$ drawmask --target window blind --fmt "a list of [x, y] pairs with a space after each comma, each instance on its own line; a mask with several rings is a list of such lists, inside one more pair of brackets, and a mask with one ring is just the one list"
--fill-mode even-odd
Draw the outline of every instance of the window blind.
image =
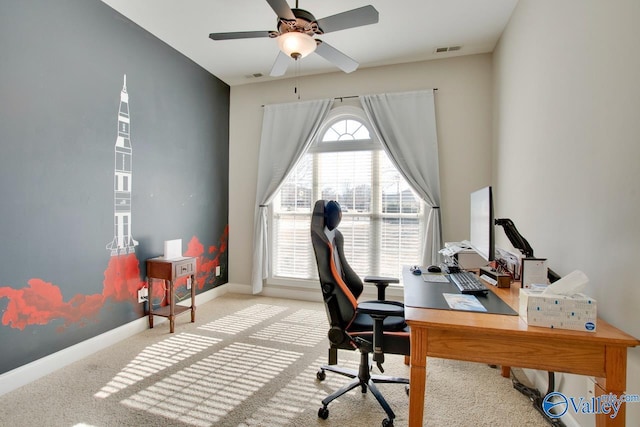
[[307, 154], [283, 186], [274, 203], [273, 228], [273, 252], [272, 275], [278, 277], [308, 279], [317, 279], [315, 260], [310, 240], [310, 225], [312, 204], [318, 199], [337, 200], [342, 207], [343, 217], [339, 228], [345, 239], [345, 254], [352, 268], [360, 275], [382, 275], [400, 277], [402, 265], [417, 263], [420, 251], [420, 205], [406, 183], [395, 169], [384, 152], [377, 150], [373, 151], [342, 152]]
[[339, 201], [343, 212], [342, 221], [339, 228], [344, 237], [344, 251], [350, 265], [359, 276], [376, 275], [401, 277], [402, 264], [416, 264], [420, 258], [420, 235], [424, 219], [420, 203], [380, 146], [371, 139], [368, 129], [361, 121], [351, 119], [337, 121], [328, 127], [321, 140], [317, 142], [303, 158], [281, 188], [272, 205], [272, 252], [271, 277], [302, 279], [317, 279], [317, 271], [310, 236], [310, 225], [312, 208], [316, 200], [321, 199]]

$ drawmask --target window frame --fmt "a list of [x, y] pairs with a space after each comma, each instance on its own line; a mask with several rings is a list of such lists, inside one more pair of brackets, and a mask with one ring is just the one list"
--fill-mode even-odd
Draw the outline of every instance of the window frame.
[[[315, 155], [327, 152], [347, 152], [366, 151], [375, 153], [372, 157], [372, 162], [378, 163], [373, 167], [379, 170], [379, 152], [385, 151], [383, 147], [372, 128], [363, 109], [359, 107], [342, 105], [332, 109], [325, 121], [319, 129], [314, 141], [305, 155], [310, 154]], [[346, 140], [336, 141], [322, 141], [321, 139], [332, 126], [343, 120], [356, 120], [366, 127], [370, 136], [369, 140], [361, 139], [350, 141]], [[294, 278], [274, 275], [273, 261], [275, 257], [273, 253], [268, 260], [268, 271], [266, 284], [271, 285], [309, 289], [316, 289], [318, 285], [317, 279]], [[374, 173], [372, 180], [372, 203], [382, 205], [379, 175]], [[268, 207], [268, 239], [273, 248], [274, 242], [274, 223], [275, 215], [273, 201]], [[375, 227], [380, 227], [385, 216], [390, 215], [383, 213], [381, 209], [374, 208], [369, 215]], [[312, 200], [317, 200], [320, 193], [316, 167], [317, 163], [314, 158], [314, 168], [312, 182]], [[424, 234], [425, 204], [417, 197], [419, 205], [418, 217], [420, 235]], [[413, 214], [404, 214], [400, 212], [392, 216], [397, 217], [409, 216]], [[309, 262], [313, 264], [310, 268], [316, 268], [314, 256]], [[400, 277], [400, 284], [389, 287], [402, 287], [402, 281]], [[377, 239], [381, 233], [372, 233]], [[299, 214], [303, 216], [311, 213]], [[349, 216], [349, 213], [343, 214]]]

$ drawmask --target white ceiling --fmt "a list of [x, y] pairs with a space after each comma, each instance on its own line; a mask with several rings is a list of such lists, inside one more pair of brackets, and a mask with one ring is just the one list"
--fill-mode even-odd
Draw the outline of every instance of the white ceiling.
[[[299, 8], [307, 10], [318, 19], [371, 4], [379, 11], [379, 23], [330, 33], [322, 36], [322, 40], [356, 60], [361, 68], [488, 52], [493, 50], [518, 0], [333, 0], [299, 0]], [[277, 40], [266, 38], [214, 41], [208, 38], [210, 32], [276, 30], [277, 16], [265, 0], [101, 0], [231, 86], [270, 80], [269, 73], [278, 53]], [[282, 78], [293, 77], [298, 67], [298, 76], [340, 71], [335, 66], [316, 54], [301, 59], [297, 68], [292, 60], [286, 74]], [[434, 53], [437, 47], [462, 46], [458, 52]], [[290, 6], [295, 8], [295, 0], [287, 0]], [[255, 77], [259, 72], [263, 77]]]

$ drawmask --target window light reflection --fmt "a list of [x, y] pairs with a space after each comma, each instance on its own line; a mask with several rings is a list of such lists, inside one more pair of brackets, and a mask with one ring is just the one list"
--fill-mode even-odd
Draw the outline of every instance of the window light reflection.
[[186, 333], [182, 333], [147, 347], [130, 362], [99, 391], [93, 397], [104, 398], [165, 369], [212, 346], [223, 340], [219, 339]]
[[[213, 425], [301, 357], [302, 353], [294, 352], [242, 343], [233, 343], [227, 347], [158, 382], [152, 386], [121, 401], [123, 405], [192, 425], [205, 427]], [[229, 365], [229, 360], [233, 360], [233, 365]]]
[[263, 304], [256, 304], [232, 315], [228, 315], [198, 327], [199, 329], [228, 334], [233, 335], [241, 332], [260, 323], [265, 320], [279, 314], [287, 309], [286, 307]]

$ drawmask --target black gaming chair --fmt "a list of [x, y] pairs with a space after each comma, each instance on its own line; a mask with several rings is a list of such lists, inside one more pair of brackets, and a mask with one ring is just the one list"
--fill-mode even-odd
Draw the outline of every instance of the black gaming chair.
[[[404, 307], [402, 303], [393, 301], [383, 301], [379, 291], [379, 299], [375, 301], [361, 302], [356, 301], [363, 289], [363, 283], [346, 261], [343, 250], [343, 236], [337, 228], [342, 216], [339, 204], [334, 201], [319, 200], [315, 203], [311, 224], [311, 238], [316, 258], [321, 287], [330, 325], [328, 335], [330, 343], [330, 360], [328, 365], [323, 365], [317, 373], [318, 380], [323, 381], [326, 376], [325, 371], [335, 372], [354, 379], [351, 382], [324, 399], [318, 413], [319, 418], [327, 419], [329, 413], [327, 406], [331, 401], [360, 385], [364, 394], [369, 388], [388, 416], [382, 423], [382, 427], [392, 427], [395, 415], [375, 384], [379, 382], [409, 384], [408, 379], [370, 374], [369, 354], [373, 352], [373, 358], [381, 372], [385, 353], [409, 355], [410, 350], [409, 329], [404, 320]], [[338, 349], [360, 350], [361, 356], [359, 371], [334, 366], [331, 354]], [[373, 278], [373, 283], [389, 283], [386, 278]]]

